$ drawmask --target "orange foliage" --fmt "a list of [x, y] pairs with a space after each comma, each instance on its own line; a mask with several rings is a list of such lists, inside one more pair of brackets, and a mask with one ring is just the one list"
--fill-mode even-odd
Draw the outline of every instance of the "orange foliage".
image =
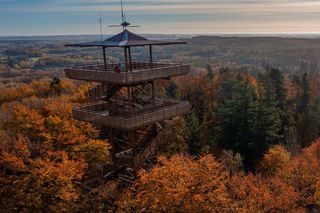
[[316, 204], [320, 206], [320, 181], [318, 181], [315, 195], [315, 200]]
[[69, 160], [67, 154], [64, 152], [49, 152], [47, 157], [43, 159], [38, 159], [30, 162], [30, 169], [25, 176], [14, 181], [12, 187], [15, 187], [14, 195], [16, 200], [20, 202], [18, 204], [23, 209], [33, 210], [52, 211], [57, 212], [61, 211], [65, 212], [74, 208], [74, 202], [79, 199], [79, 188], [75, 186], [75, 180], [81, 180], [86, 166], [85, 162]]
[[262, 170], [267, 174], [270, 175], [274, 175], [282, 166], [290, 161], [290, 153], [286, 151], [286, 150], [283, 146], [279, 145], [278, 145], [271, 147], [266, 154], [265, 154], [261, 163]]
[[173, 156], [170, 160], [163, 157], [159, 158], [159, 164], [154, 167], [149, 174], [145, 171], [140, 172], [140, 179], [134, 184], [133, 189], [126, 191], [123, 198], [119, 202], [120, 212], [229, 212], [236, 209], [234, 205], [228, 196], [226, 185], [228, 178], [228, 174], [218, 162], [212, 156], [208, 155], [196, 160], [186, 156]]
[[[48, 97], [41, 92], [44, 84], [35, 82], [30, 86], [22, 86], [18, 88], [6, 90], [0, 97], [9, 97], [16, 102], [5, 103], [1, 105], [0, 136], [1, 140], [0, 147], [0, 189], [0, 209], [7, 212], [17, 211], [40, 212], [68, 212], [83, 208], [81, 201], [87, 196], [82, 196], [81, 182], [83, 178], [95, 178], [94, 171], [101, 169], [101, 165], [110, 160], [110, 146], [106, 141], [97, 139], [99, 133], [91, 124], [74, 120], [71, 114], [74, 105], [73, 101], [81, 99], [82, 95], [72, 94], [76, 89], [72, 83], [63, 84], [63, 93], [59, 96]], [[14, 96], [10, 91], [19, 91]], [[27, 93], [32, 96], [27, 98]], [[32, 88], [38, 88], [31, 92]], [[41, 93], [33, 93], [37, 91]]]
[[315, 198], [316, 198], [317, 183], [319, 182], [320, 178], [320, 140], [316, 140], [310, 147], [305, 149], [302, 153], [294, 157], [288, 162], [284, 164], [277, 174], [283, 181], [292, 186], [299, 195], [299, 203], [303, 206], [314, 205], [316, 202]]
[[[0, 208], [6, 212], [67, 212], [78, 211], [85, 205], [84, 209], [91, 209], [94, 202], [100, 202], [105, 199], [108, 186], [94, 189], [93, 192], [99, 192], [99, 196], [94, 197], [93, 193], [84, 194], [83, 188], [85, 180], [89, 179], [91, 183], [95, 181], [96, 176], [106, 162], [110, 161], [110, 146], [106, 141], [98, 139], [98, 132], [91, 124], [74, 120], [71, 115], [72, 109], [78, 103], [86, 100], [87, 85], [78, 86], [68, 81], [61, 84], [62, 91], [61, 96], [50, 95], [50, 88], [48, 83], [34, 82], [30, 85], [22, 85], [16, 88], [0, 89], [0, 140]], [[141, 171], [138, 178], [130, 189], [125, 190], [121, 199], [117, 203], [119, 212], [277, 212], [296, 212], [309, 205], [320, 205], [320, 139], [301, 153], [293, 157], [281, 146], [274, 146], [265, 154], [261, 163], [262, 175], [243, 174], [242, 169], [241, 156], [235, 155], [231, 152], [224, 152], [221, 158], [221, 165], [209, 154], [196, 160], [188, 156], [174, 156], [169, 159], [161, 156], [157, 165], [149, 172]], [[206, 107], [214, 109], [215, 88], [220, 81], [232, 74], [227, 73], [211, 80], [210, 84], [204, 80], [203, 76], [190, 79], [190, 83], [182, 86], [182, 94], [189, 90], [205, 83], [207, 84], [195, 91], [190, 99], [196, 106], [199, 101], [198, 93], [211, 98], [203, 100]], [[185, 139], [189, 136], [184, 121], [179, 118], [174, 118], [172, 133], [167, 139], [168, 143], [168, 149], [166, 154], [171, 155], [176, 151], [184, 151], [187, 147]], [[101, 203], [95, 206], [102, 207]], [[248, 79], [253, 83], [253, 79]]]
[[251, 174], [246, 176], [236, 176], [232, 178], [230, 189], [230, 193], [235, 202], [244, 210], [250, 212], [296, 212], [299, 210], [297, 204], [298, 194], [294, 191], [293, 187], [287, 185], [277, 178], [265, 179], [259, 175], [255, 176]]
[[24, 171], [26, 166], [25, 165], [22, 159], [18, 157], [14, 154], [10, 153], [4, 151], [4, 152], [1, 153], [1, 162], [4, 166], [6, 168], [11, 170], [12, 171]]

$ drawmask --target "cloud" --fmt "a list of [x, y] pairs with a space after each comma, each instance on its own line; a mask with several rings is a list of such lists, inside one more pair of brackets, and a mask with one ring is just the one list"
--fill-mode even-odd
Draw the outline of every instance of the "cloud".
[[[142, 25], [145, 32], [168, 32], [172, 33], [179, 32], [222, 32], [269, 31], [319, 31], [320, 27], [320, 0], [124, 0], [125, 11], [129, 20], [136, 24]], [[42, 32], [54, 30], [65, 33], [76, 29], [76, 27], [81, 28], [77, 32], [86, 33], [92, 33], [96, 26], [97, 14], [101, 11], [106, 25], [118, 23], [120, 19], [120, 0], [0, 0], [0, 25], [3, 26], [1, 31], [15, 32], [19, 32], [25, 29], [32, 28], [34, 32], [40, 29]], [[156, 23], [157, 27], [153, 27]]]

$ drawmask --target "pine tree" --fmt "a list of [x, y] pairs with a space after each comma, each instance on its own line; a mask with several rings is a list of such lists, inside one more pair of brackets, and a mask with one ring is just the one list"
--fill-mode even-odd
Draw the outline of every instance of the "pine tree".
[[222, 100], [218, 109], [218, 115], [220, 122], [218, 129], [220, 133], [220, 136], [218, 140], [218, 144], [223, 148], [232, 150], [235, 152], [239, 153], [243, 156], [246, 163], [251, 162], [253, 157], [252, 154], [252, 147], [254, 144], [253, 137], [250, 125], [252, 122], [251, 120], [255, 102], [257, 97], [255, 91], [253, 87], [248, 80], [238, 75], [236, 79], [228, 80], [222, 83], [221, 87], [219, 89], [219, 93], [221, 100]]
[[[256, 109], [254, 118], [254, 123], [252, 123], [252, 128], [255, 140], [256, 146], [256, 154], [263, 150], [264, 152], [268, 149], [270, 145], [276, 144], [281, 142], [283, 135], [280, 134], [281, 125], [281, 121], [280, 116], [281, 111], [278, 105], [276, 89], [273, 84], [268, 75], [261, 75], [260, 73], [258, 80], [258, 95], [259, 97], [256, 105]], [[262, 156], [256, 156], [260, 158]]]
[[276, 91], [267, 75], [261, 76], [259, 81], [257, 91], [246, 77], [245, 79], [239, 75], [236, 79], [227, 81], [222, 83], [219, 89], [220, 101], [218, 112], [219, 123], [218, 128], [220, 134], [218, 142], [221, 147], [227, 149], [231, 149], [235, 152], [237, 152], [244, 156], [244, 161], [247, 168], [253, 168], [255, 164], [263, 155], [270, 145], [276, 144], [281, 141], [281, 136], [279, 133], [281, 125], [280, 115], [280, 111], [277, 106], [276, 95]]
[[312, 141], [308, 141], [307, 139], [309, 127], [312, 119], [310, 115], [310, 87], [307, 73], [304, 73], [301, 78], [301, 79], [297, 80], [296, 78], [296, 84], [297, 82], [300, 87], [301, 91], [301, 93], [297, 98], [297, 107], [296, 112], [297, 112], [296, 116], [297, 130], [297, 138], [299, 143], [302, 147], [306, 147]]

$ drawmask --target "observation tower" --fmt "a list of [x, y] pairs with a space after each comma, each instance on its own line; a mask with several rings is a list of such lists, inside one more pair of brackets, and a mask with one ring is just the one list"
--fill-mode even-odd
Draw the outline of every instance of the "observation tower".
[[[105, 176], [111, 175], [121, 170], [127, 171], [122, 175], [118, 175], [120, 179], [131, 181], [135, 170], [144, 166], [157, 157], [158, 151], [166, 134], [170, 131], [170, 122], [166, 122], [174, 117], [183, 115], [189, 113], [190, 109], [189, 103], [185, 101], [179, 101], [159, 96], [156, 91], [156, 81], [160, 79], [170, 80], [170, 78], [188, 74], [190, 70], [190, 65], [176, 62], [163, 62], [154, 60], [153, 46], [174, 45], [182, 45], [187, 43], [179, 41], [167, 41], [151, 40], [136, 34], [129, 31], [130, 24], [125, 19], [122, 11], [123, 22], [118, 26], [122, 27], [122, 32], [107, 39], [102, 41], [72, 44], [68, 44], [65, 46], [74, 47], [83, 47], [87, 48], [92, 47], [101, 48], [103, 57], [103, 64], [97, 63], [83, 66], [69, 67], [65, 68], [65, 76], [71, 79], [92, 82], [96, 82], [96, 86], [89, 89], [89, 95], [90, 103], [74, 108], [73, 113], [74, 118], [80, 120], [89, 122], [103, 127], [112, 146], [112, 152], [113, 160], [112, 171]], [[112, 48], [117, 48], [123, 50], [123, 57], [116, 63], [110, 63], [107, 59], [108, 50]], [[148, 55], [148, 60], [144, 61], [138, 61], [133, 58], [131, 53], [136, 47], [146, 47]]]

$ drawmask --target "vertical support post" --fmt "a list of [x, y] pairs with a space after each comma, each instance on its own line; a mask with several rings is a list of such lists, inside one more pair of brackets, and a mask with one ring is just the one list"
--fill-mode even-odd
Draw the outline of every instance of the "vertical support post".
[[150, 66], [152, 70], [153, 68], [153, 58], [152, 49], [152, 45], [149, 45], [149, 50], [150, 62]]
[[132, 66], [132, 62], [131, 49], [132, 48], [128, 47], [129, 55], [129, 66], [131, 73], [133, 68]]
[[124, 47], [125, 62], [125, 71], [128, 72], [128, 56], [127, 47]]
[[105, 71], [107, 71], [107, 67], [106, 56], [106, 47], [103, 47], [103, 53], [104, 67]]

